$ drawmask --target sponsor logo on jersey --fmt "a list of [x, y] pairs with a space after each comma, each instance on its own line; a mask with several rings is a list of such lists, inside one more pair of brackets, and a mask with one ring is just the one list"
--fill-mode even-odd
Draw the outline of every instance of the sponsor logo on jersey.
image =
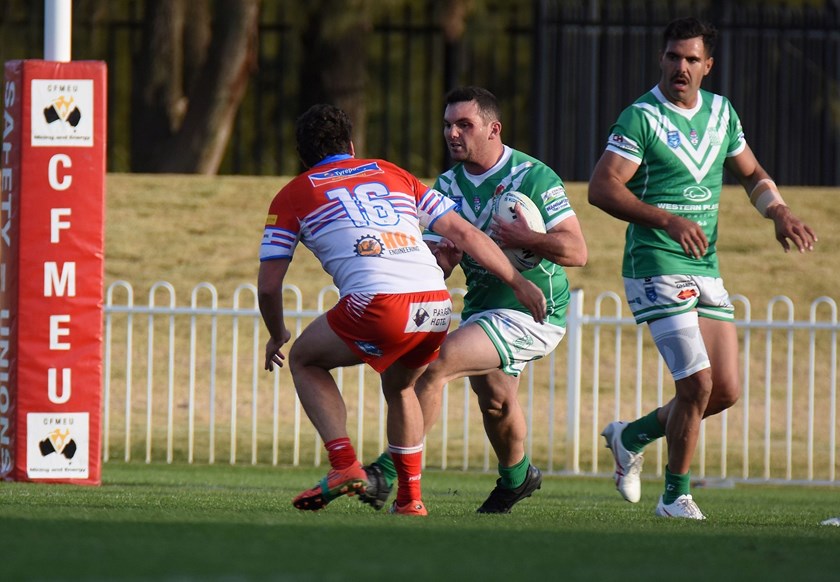
[[265, 223], [266, 226], [272, 226], [276, 225], [277, 219], [278, 218], [276, 214], [268, 214]]
[[610, 135], [608, 142], [608, 146], [613, 146], [633, 154], [638, 155], [641, 149], [634, 143], [620, 134], [614, 133]]
[[704, 186], [698, 185], [693, 185], [685, 188], [683, 194], [686, 199], [695, 202], [703, 202], [710, 199], [712, 197], [712, 193], [710, 189]]
[[355, 246], [355, 253], [359, 256], [382, 256], [384, 249], [382, 241], [371, 235], [365, 235], [357, 240]]
[[480, 212], [481, 208], [481, 200], [479, 196], [475, 195], [473, 199], [473, 208], [476, 214]]
[[544, 203], [546, 203], [557, 198], [564, 197], [566, 196], [566, 192], [564, 186], [559, 186], [550, 189], [540, 195]]
[[451, 198], [451, 199], [455, 205], [455, 210], [460, 214], [463, 207], [463, 200], [464, 200], [462, 196], [456, 196]]
[[371, 356], [378, 357], [382, 356], [383, 352], [381, 348], [374, 344], [370, 342], [362, 341], [356, 341], [355, 344], [362, 352]]
[[690, 131], [689, 138], [690, 143], [694, 146], [695, 146], [699, 143], [699, 139], [697, 131], [695, 129], [691, 129]]
[[411, 316], [405, 327], [405, 333], [414, 333], [443, 332], [448, 331], [451, 320], [452, 306], [449, 300], [442, 301], [427, 301], [419, 303], [411, 303], [410, 308]]
[[698, 296], [697, 290], [693, 288], [685, 288], [680, 291], [677, 295], [677, 299], [682, 300], [686, 300]]
[[570, 206], [568, 199], [564, 198], [562, 199], [553, 201], [545, 206], [545, 211], [550, 215], [556, 214]]
[[382, 242], [385, 252], [389, 255], [396, 255], [420, 251], [420, 246], [417, 239], [413, 236], [399, 231], [394, 232], [381, 232]]
[[309, 175], [309, 179], [312, 185], [316, 187], [322, 185], [331, 183], [351, 177], [356, 177], [371, 176], [384, 173], [375, 161], [350, 168], [335, 168], [322, 172], [317, 172]]
[[418, 308], [415, 312], [413, 318], [414, 324], [419, 327], [430, 317], [427, 311], [422, 308]]
[[678, 131], [667, 131], [667, 142], [668, 146], [674, 149], [678, 148], [681, 144], [681, 140], [680, 135]]

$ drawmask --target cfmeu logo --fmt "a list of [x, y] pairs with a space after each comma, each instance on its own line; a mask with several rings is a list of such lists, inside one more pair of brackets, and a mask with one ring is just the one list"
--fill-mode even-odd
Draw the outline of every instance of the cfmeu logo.
[[690, 186], [684, 189], [683, 194], [686, 199], [695, 202], [703, 202], [710, 199], [712, 196], [712, 192], [706, 187], [698, 185]]
[[46, 457], [54, 453], [60, 454], [68, 459], [72, 459], [77, 450], [77, 446], [74, 440], [70, 436], [70, 429], [63, 429], [57, 428], [49, 433], [48, 437], [38, 443], [42, 456]]
[[58, 121], [62, 121], [73, 127], [77, 127], [82, 117], [80, 110], [76, 106], [73, 97], [66, 97], [62, 95], [52, 101], [43, 111], [45, 120], [48, 125]]

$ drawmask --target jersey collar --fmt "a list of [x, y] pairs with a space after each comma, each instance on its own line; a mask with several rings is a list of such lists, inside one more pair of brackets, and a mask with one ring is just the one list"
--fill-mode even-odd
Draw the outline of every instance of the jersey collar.
[[313, 166], [314, 167], [346, 159], [352, 158], [353, 156], [349, 154], [335, 154], [333, 155], [329, 155]]

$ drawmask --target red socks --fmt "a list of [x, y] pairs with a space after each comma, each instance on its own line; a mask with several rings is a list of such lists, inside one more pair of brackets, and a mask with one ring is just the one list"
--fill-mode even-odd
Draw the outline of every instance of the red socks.
[[412, 501], [422, 501], [421, 479], [423, 443], [413, 447], [404, 447], [389, 445], [388, 449], [394, 463], [398, 477], [397, 504], [402, 506]]
[[342, 437], [328, 442], [324, 445], [327, 451], [330, 464], [333, 469], [340, 470], [348, 468], [358, 462], [355, 451], [350, 441], [349, 437]]

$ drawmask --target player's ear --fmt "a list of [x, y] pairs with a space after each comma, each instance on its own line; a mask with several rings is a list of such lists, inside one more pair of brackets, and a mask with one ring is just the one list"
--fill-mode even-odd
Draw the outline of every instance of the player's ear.
[[355, 157], [355, 149], [352, 140], [350, 141], [349, 150], [349, 154], [354, 157]]
[[490, 131], [488, 135], [491, 139], [500, 139], [500, 137], [502, 126], [500, 121], [495, 121], [490, 124]]
[[714, 57], [710, 57], [706, 59], [704, 76], [708, 75], [710, 72], [714, 63]]

